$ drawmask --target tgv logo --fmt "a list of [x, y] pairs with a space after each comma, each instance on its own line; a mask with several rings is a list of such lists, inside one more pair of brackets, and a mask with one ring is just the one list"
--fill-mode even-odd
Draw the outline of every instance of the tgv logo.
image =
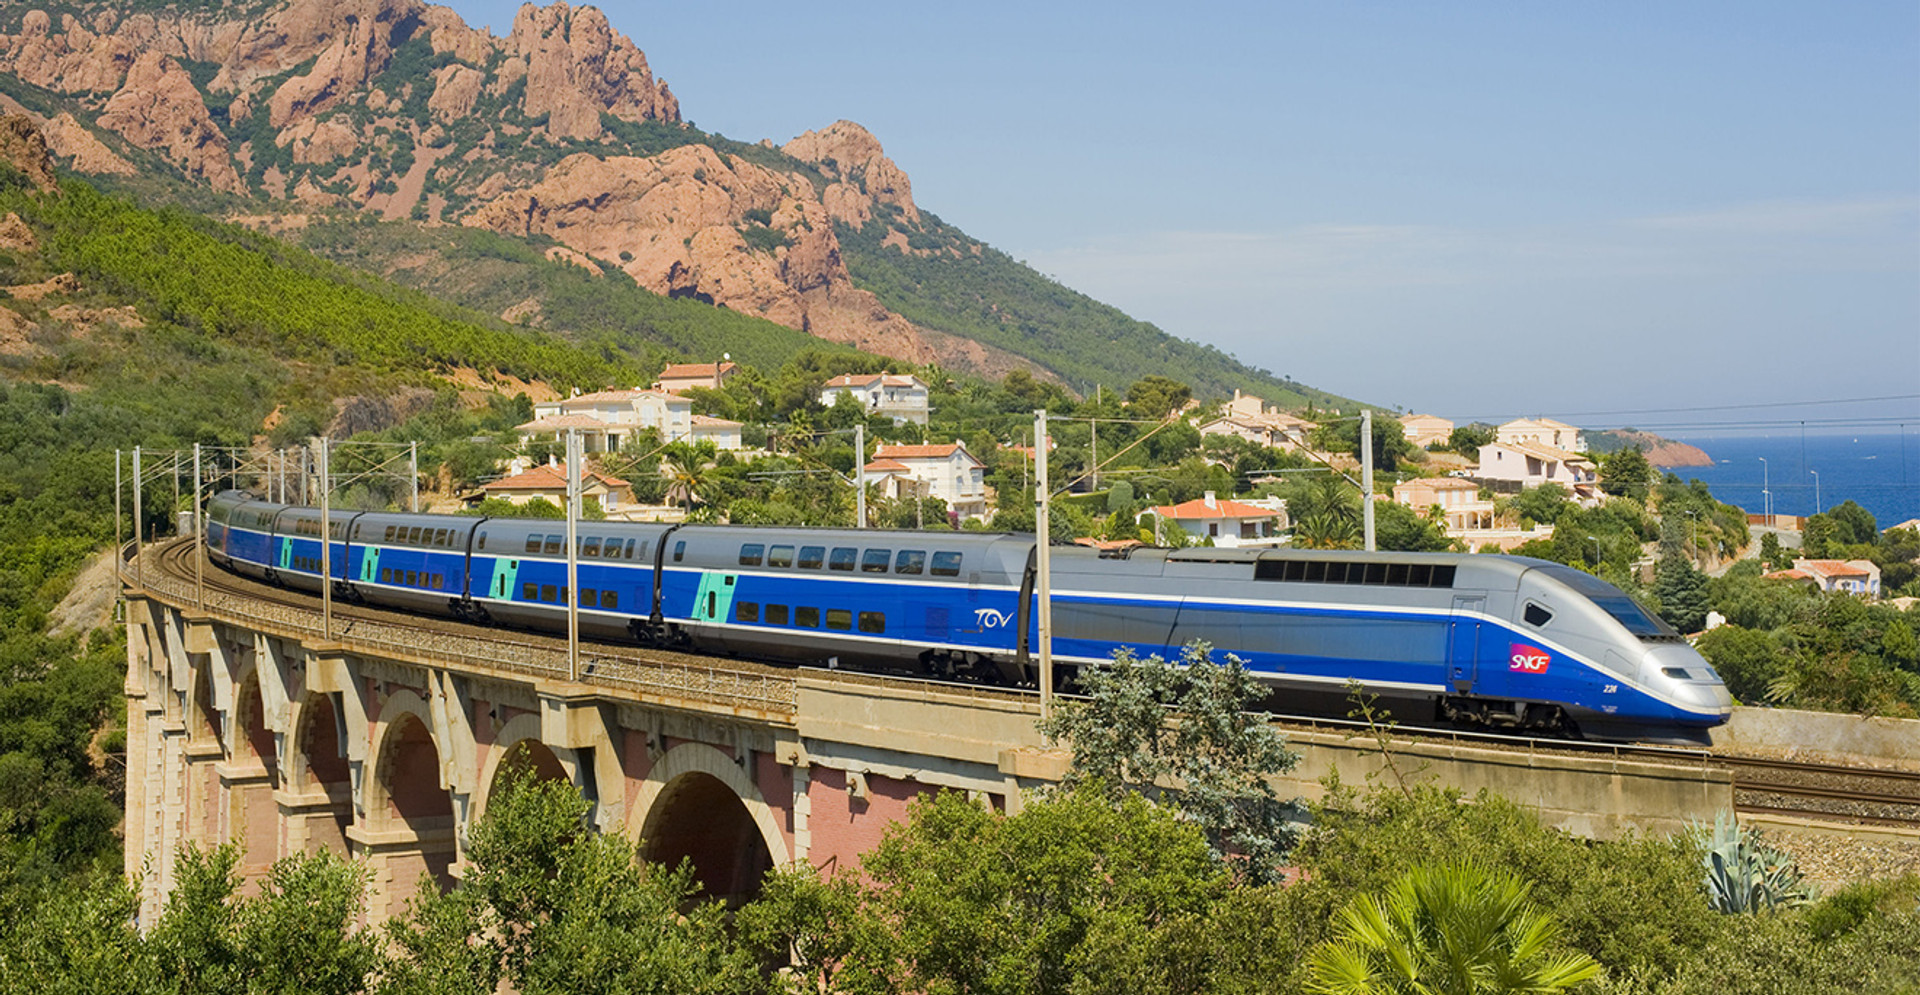
[[981, 608], [976, 610], [976, 624], [986, 629], [1004, 627], [1011, 619], [1011, 614], [992, 608]]
[[1516, 643], [1510, 645], [1510, 671], [1534, 674], [1547, 673], [1551, 656], [1545, 651], [1529, 645]]

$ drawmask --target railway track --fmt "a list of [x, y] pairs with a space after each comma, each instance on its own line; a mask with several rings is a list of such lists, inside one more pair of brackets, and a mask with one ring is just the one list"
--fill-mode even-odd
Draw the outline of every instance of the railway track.
[[[1920, 829], [1920, 773], [1717, 753], [1696, 748], [1547, 739], [1456, 729], [1393, 725], [1393, 738], [1554, 755], [1662, 762], [1722, 769], [1731, 773], [1737, 813], [1784, 816], [1825, 823]], [[585, 640], [581, 641], [582, 681], [640, 688], [747, 706], [791, 711], [795, 668], [744, 660]], [[566, 640], [532, 633], [507, 633], [453, 620], [334, 600], [334, 635], [403, 647], [416, 655], [440, 656], [465, 669], [500, 669], [553, 678], [567, 677]], [[202, 561], [196, 571], [194, 542], [178, 541], [150, 548], [145, 585], [186, 606], [204, 597], [208, 607], [318, 636], [319, 597], [233, 575]], [[856, 684], [929, 688], [1003, 700], [1034, 697], [1035, 691], [914, 677], [798, 667], [811, 675]], [[1275, 715], [1281, 730], [1337, 731], [1350, 735], [1369, 735], [1367, 723], [1316, 716]]]

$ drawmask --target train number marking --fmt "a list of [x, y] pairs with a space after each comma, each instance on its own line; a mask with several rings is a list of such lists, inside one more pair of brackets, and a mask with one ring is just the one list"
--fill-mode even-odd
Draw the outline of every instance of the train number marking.
[[1618, 684], [1605, 684], [1603, 687], [1603, 693], [1608, 694], [1613, 694], [1618, 692]]
[[1536, 674], [1544, 674], [1549, 670], [1550, 656], [1546, 651], [1529, 645], [1516, 643], [1510, 645], [1510, 671], [1519, 673]]
[[1011, 619], [1011, 614], [994, 608], [978, 608], [976, 612], [976, 624], [985, 629], [990, 629], [1004, 627]]

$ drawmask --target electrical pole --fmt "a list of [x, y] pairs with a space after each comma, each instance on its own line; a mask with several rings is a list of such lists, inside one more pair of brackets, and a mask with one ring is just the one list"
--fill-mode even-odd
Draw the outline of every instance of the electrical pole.
[[568, 641], [569, 681], [579, 681], [578, 610], [578, 549], [577, 524], [581, 511], [581, 474], [582, 468], [581, 439], [577, 429], [569, 429], [566, 442], [567, 476], [566, 509]]
[[331, 641], [332, 601], [330, 488], [330, 461], [329, 456], [330, 440], [323, 436], [319, 441], [318, 466], [319, 478], [321, 521], [320, 525], [323, 616], [322, 642]]
[[1052, 630], [1050, 587], [1050, 526], [1046, 410], [1038, 409], [1035, 413], [1036, 496], [1037, 617], [1039, 664], [1039, 681], [1042, 723], [1050, 719], [1053, 693]]
[[865, 471], [866, 459], [864, 449], [865, 425], [863, 423], [855, 425], [856, 458], [855, 463], [856, 506], [856, 528], [863, 529], [867, 527], [867, 507]]
[[122, 527], [123, 518], [122, 497], [122, 451], [116, 448], [115, 471], [115, 534], [114, 557], [116, 589], [124, 587]]
[[419, 476], [417, 450], [417, 440], [409, 443], [409, 456], [411, 492], [410, 511], [416, 515], [419, 511]]
[[1361, 419], [1362, 488], [1363, 513], [1364, 549], [1369, 552], [1376, 551], [1375, 512], [1373, 498], [1373, 476], [1372, 413], [1370, 409], [1363, 409]]
[[206, 557], [206, 546], [204, 522], [201, 516], [202, 498], [202, 476], [201, 445], [195, 442], [193, 452], [194, 491], [193, 496], [193, 516], [196, 549], [195, 564], [196, 592], [196, 606], [204, 608], [204, 565]]
[[133, 452], [133, 536], [136, 548], [135, 575], [136, 585], [144, 588], [143, 567], [143, 559], [144, 531], [142, 523], [143, 508], [142, 503], [142, 448], [136, 445]]

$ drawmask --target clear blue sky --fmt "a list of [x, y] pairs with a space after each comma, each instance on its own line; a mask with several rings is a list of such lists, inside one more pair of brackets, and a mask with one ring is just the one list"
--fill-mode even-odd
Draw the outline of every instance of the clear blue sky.
[[[641, 47], [697, 125], [742, 140], [785, 139], [844, 117], [868, 126], [911, 177], [919, 205], [1066, 283], [1183, 337], [1215, 344], [1247, 361], [1336, 392], [1454, 418], [1575, 414], [1583, 424], [1672, 425], [1683, 416], [1646, 409], [1904, 395], [1895, 403], [1793, 407], [1794, 417], [1920, 417], [1920, 210], [1920, 3], [1897, 2], [1517, 4], [1082, 3], [798, 4], [739, 0], [720, 10], [704, 4], [604, 6], [613, 24]], [[504, 35], [517, 3], [457, 0], [454, 9]]]

